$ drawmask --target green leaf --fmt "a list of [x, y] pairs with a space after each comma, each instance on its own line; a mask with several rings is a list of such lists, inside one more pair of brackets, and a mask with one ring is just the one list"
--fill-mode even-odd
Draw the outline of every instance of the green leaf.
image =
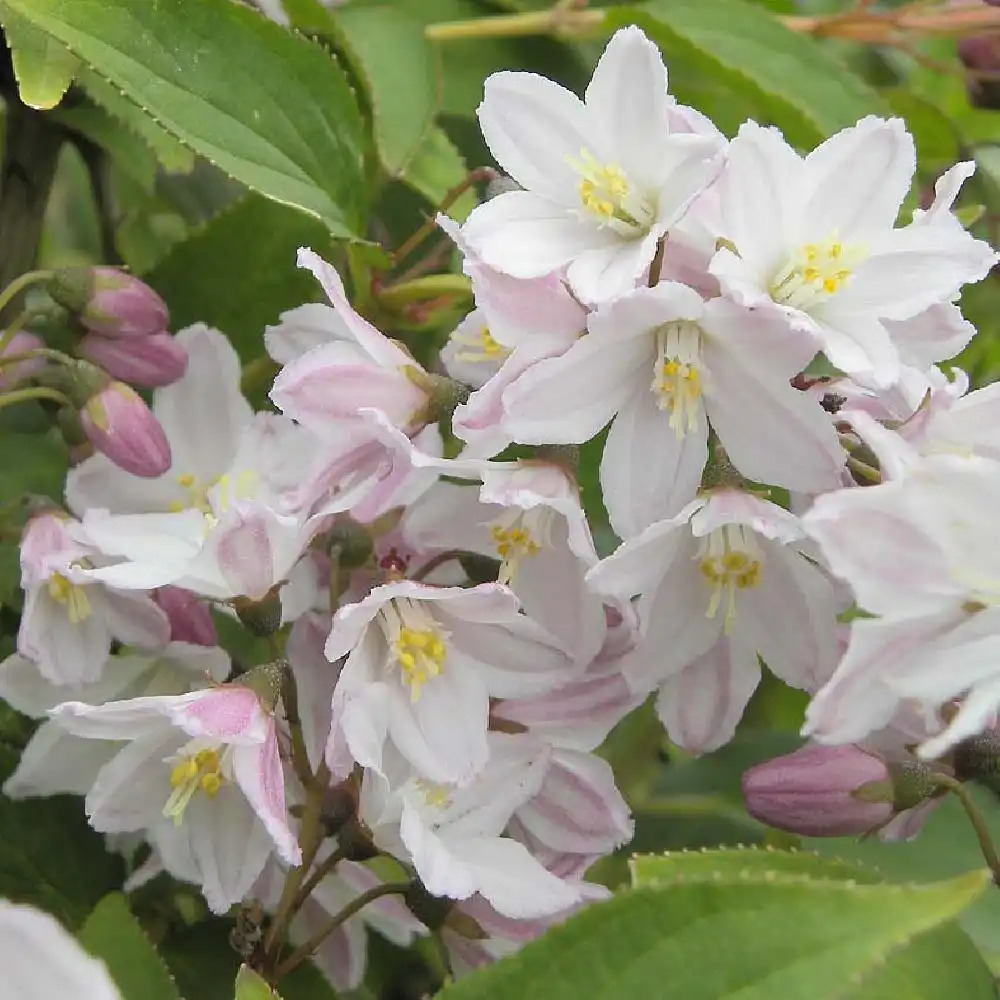
[[63, 43], [157, 120], [164, 128], [238, 180], [274, 200], [296, 207], [322, 220], [336, 237], [357, 238], [363, 189], [360, 115], [343, 71], [322, 48], [230, 0], [158, 0], [154, 4], [132, 0], [8, 0], [11, 6]]
[[82, 68], [78, 74], [78, 82], [92, 101], [102, 108], [132, 134], [139, 137], [149, 146], [164, 169], [168, 172], [186, 174], [193, 169], [195, 162], [194, 153], [166, 131], [140, 107], [129, 100], [115, 87], [90, 69]]
[[20, 97], [27, 106], [47, 111], [59, 104], [72, 82], [79, 60], [65, 46], [12, 11], [0, 6], [0, 15], [7, 44], [10, 49]]
[[[462, 182], [468, 174], [468, 168], [462, 156], [442, 128], [433, 128], [407, 167], [403, 179], [407, 185], [427, 199], [433, 205], [438, 206], [450, 190]], [[449, 209], [447, 214], [459, 221], [464, 221], [478, 203], [474, 191], [468, 190]]]
[[[121, 859], [106, 852], [102, 837], [87, 825], [80, 799], [68, 796], [16, 801], [0, 795], [0, 897], [33, 904], [53, 914], [70, 928], [79, 926], [102, 897], [122, 884], [123, 876]], [[0, 746], [0, 781], [5, 781], [16, 767], [17, 754], [8, 744]]]
[[125, 896], [120, 893], [112, 893], [100, 901], [79, 931], [78, 938], [86, 950], [104, 961], [124, 1000], [180, 1000], [180, 994], [164, 962], [132, 913]]
[[[741, 0], [654, 0], [641, 6], [616, 8], [609, 12], [608, 27], [637, 24], [662, 48], [670, 71], [671, 89], [683, 101], [711, 114], [724, 108], [724, 101], [713, 102], [713, 108], [703, 107], [698, 87], [706, 81], [727, 91], [739, 115], [720, 115], [719, 127], [732, 129], [748, 113], [747, 102], [755, 109], [758, 120], [781, 127], [791, 144], [808, 149], [834, 132], [851, 125], [864, 115], [884, 110], [878, 94], [840, 62], [832, 52], [814, 39], [792, 31], [765, 10]], [[675, 62], [694, 67], [694, 72], [680, 72]]]
[[279, 995], [261, 976], [248, 966], [244, 964], [240, 968], [235, 980], [235, 1000], [281, 1000]]
[[201, 320], [226, 332], [244, 362], [263, 354], [263, 327], [277, 321], [280, 312], [316, 298], [316, 282], [296, 265], [296, 248], [310, 244], [319, 252], [326, 250], [327, 236], [321, 224], [254, 194], [248, 196], [209, 222], [188, 239], [176, 245], [144, 278], [163, 297], [170, 307], [173, 324], [177, 329]]
[[[693, 1000], [875, 1000], [865, 981], [891, 964], [898, 949], [928, 931], [946, 924], [986, 889], [990, 874], [978, 871], [951, 881], [924, 886], [859, 885], [847, 882], [798, 880], [750, 881], [696, 881], [659, 888], [635, 889], [587, 909], [512, 956], [465, 978], [440, 994], [441, 1000], [516, 1000], [528, 996], [544, 996], [548, 1000], [610, 1000], [630, 996], [662, 996], [667, 983], [671, 995]], [[948, 979], [948, 965], [927, 956], [936, 976]], [[907, 992], [893, 995], [893, 1000], [910, 1000], [927, 994]], [[976, 990], [974, 1000], [985, 1000], [989, 994]], [[909, 975], [896, 980], [911, 984]]]
[[350, 63], [364, 83], [372, 113], [376, 148], [382, 165], [390, 176], [397, 177], [403, 173], [430, 130], [440, 103], [440, 68], [437, 52], [425, 38], [421, 22], [404, 11], [386, 5], [378, 6], [347, 7], [336, 13], [335, 20]]

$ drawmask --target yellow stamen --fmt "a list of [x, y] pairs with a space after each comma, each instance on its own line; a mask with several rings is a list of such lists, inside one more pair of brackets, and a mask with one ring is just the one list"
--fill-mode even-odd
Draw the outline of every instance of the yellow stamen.
[[416, 602], [400, 598], [391, 601], [382, 608], [378, 620], [388, 642], [392, 659], [401, 669], [405, 683], [409, 686], [412, 702], [419, 700], [424, 685], [443, 673], [447, 657], [447, 635], [437, 624], [426, 609]]
[[471, 349], [459, 351], [455, 355], [456, 360], [472, 363], [481, 363], [485, 362], [494, 363], [501, 362], [510, 355], [511, 351], [495, 339], [490, 332], [488, 327], [483, 326], [477, 335], [459, 334], [454, 334], [452, 338], [458, 344], [466, 345]]
[[680, 438], [697, 428], [703, 390], [701, 371], [698, 364], [700, 357], [700, 328], [694, 323], [681, 321], [667, 324], [656, 331], [657, 345], [651, 389], [655, 393], [658, 408], [670, 412], [669, 425]]
[[170, 774], [171, 793], [163, 809], [163, 815], [173, 819], [175, 825], [180, 825], [187, 807], [194, 795], [200, 790], [209, 798], [215, 798], [226, 780], [222, 770], [222, 759], [218, 750], [213, 748], [204, 748], [194, 753], [181, 756], [174, 765]]
[[725, 632], [729, 634], [736, 614], [736, 598], [739, 591], [759, 586], [762, 578], [762, 554], [752, 531], [744, 526], [731, 524], [715, 530], [703, 539], [696, 556], [702, 574], [712, 589], [705, 617], [714, 618], [725, 599]]
[[57, 602], [65, 606], [70, 623], [76, 625], [87, 619], [92, 613], [92, 608], [84, 587], [73, 583], [66, 577], [59, 573], [54, 573], [47, 582], [47, 589], [50, 596]]
[[621, 166], [614, 163], [600, 164], [589, 149], [583, 149], [578, 160], [569, 160], [580, 176], [578, 190], [579, 198], [584, 209], [603, 223], [617, 222], [631, 229], [641, 229], [650, 220], [640, 221], [637, 215], [645, 216], [652, 215], [635, 195], [628, 178]]
[[807, 310], [842, 290], [850, 280], [857, 265], [861, 263], [867, 255], [867, 249], [860, 245], [845, 245], [833, 235], [824, 242], [806, 244], [793, 254], [785, 265], [776, 275], [771, 284], [771, 295], [776, 302], [798, 309]]

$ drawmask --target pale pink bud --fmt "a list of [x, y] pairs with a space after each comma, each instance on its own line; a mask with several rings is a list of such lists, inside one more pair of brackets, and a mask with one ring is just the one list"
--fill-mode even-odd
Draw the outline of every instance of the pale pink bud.
[[[45, 367], [46, 361], [41, 358], [27, 360], [7, 366], [0, 367], [0, 390], [5, 390], [36, 373]], [[0, 358], [7, 358], [26, 353], [44, 346], [43, 341], [31, 332], [21, 331], [14, 334], [0, 353]]]
[[806, 836], [839, 836], [864, 834], [889, 821], [895, 812], [892, 776], [885, 761], [853, 745], [834, 746], [808, 745], [792, 753], [757, 765], [744, 774], [742, 783], [747, 809], [754, 817], [771, 826]]
[[80, 355], [104, 369], [116, 379], [141, 387], [154, 388], [171, 384], [183, 376], [187, 368], [188, 356], [185, 349], [170, 333], [163, 332], [143, 337], [113, 338], [94, 333], [90, 333], [82, 339], [77, 348]]
[[154, 591], [153, 598], [162, 610], [167, 614], [171, 629], [170, 640], [211, 647], [217, 646], [219, 642], [218, 636], [208, 604], [193, 592], [179, 587], [165, 586]]
[[108, 337], [144, 337], [164, 332], [169, 327], [169, 313], [166, 305], [157, 293], [145, 283], [124, 271], [109, 267], [63, 269], [57, 271], [49, 283], [49, 290], [54, 299], [75, 314], [79, 320], [89, 331]]
[[169, 444], [161, 426], [145, 403], [133, 389], [121, 382], [112, 381], [88, 399], [80, 412], [81, 423], [92, 444], [118, 466], [136, 476], [154, 478], [163, 474], [170, 468], [172, 458]]

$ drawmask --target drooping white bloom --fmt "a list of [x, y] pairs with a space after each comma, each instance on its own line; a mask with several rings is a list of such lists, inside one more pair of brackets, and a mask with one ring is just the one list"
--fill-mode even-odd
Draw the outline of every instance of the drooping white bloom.
[[501, 167], [524, 189], [500, 194], [475, 210], [464, 225], [464, 237], [486, 264], [519, 278], [539, 277], [567, 266], [567, 279], [576, 296], [586, 302], [603, 301], [633, 287], [653, 259], [657, 243], [718, 171], [721, 137], [691, 133], [667, 91], [667, 74], [657, 47], [637, 28], [621, 29], [613, 36], [596, 68], [583, 101], [551, 81], [533, 74], [504, 72], [488, 77], [479, 117], [485, 141]]
[[3, 969], [5, 993], [20, 1000], [51, 1000], [62, 997], [79, 997], [88, 1000], [123, 1000], [103, 961], [87, 954], [72, 935], [51, 915], [33, 907], [0, 900], [0, 965]]
[[490, 698], [547, 691], [564, 679], [572, 663], [553, 636], [518, 611], [519, 603], [512, 591], [497, 583], [468, 588], [434, 587], [406, 579], [378, 586], [359, 603], [343, 605], [335, 615], [325, 654], [332, 662], [347, 656], [333, 696], [333, 725], [326, 758], [335, 776], [347, 774], [356, 762], [381, 772], [388, 744], [396, 748], [423, 778], [439, 782], [467, 782], [485, 766], [488, 755], [487, 727]]
[[489, 733], [489, 762], [473, 782], [462, 786], [433, 783], [400, 767], [398, 759], [387, 766], [388, 777], [367, 771], [361, 794], [360, 816], [372, 832], [376, 845], [401, 859], [411, 861], [431, 894], [462, 900], [478, 892], [504, 916], [528, 918], [559, 912], [581, 899], [581, 889], [549, 873], [522, 844], [502, 834], [514, 811], [539, 791], [549, 763], [549, 747], [529, 736]]
[[942, 733], [922, 743], [921, 753], [930, 758], [989, 725], [1000, 704], [1000, 553], [1000, 463], [985, 458], [936, 455], [912, 463], [903, 479], [861, 489], [842, 490], [819, 498], [804, 519], [805, 528], [820, 545], [832, 571], [850, 584], [860, 608], [878, 617], [852, 621], [849, 645], [835, 673], [808, 707], [805, 731], [824, 743], [854, 742], [885, 726], [905, 699], [919, 699], [930, 712], [958, 697], [962, 705]]
[[26, 595], [18, 636], [18, 651], [33, 662], [48, 681], [57, 684], [78, 684], [97, 681], [114, 639], [151, 650], [166, 644], [170, 636], [169, 619], [147, 594], [119, 590], [95, 581], [90, 575], [91, 569], [107, 560], [75, 521], [57, 512], [47, 511], [30, 518], [20, 543], [21, 583]]
[[31, 662], [15, 653], [0, 664], [0, 697], [21, 713], [35, 719], [43, 719], [22, 752], [16, 769], [3, 785], [3, 793], [13, 798], [21, 798], [69, 793], [83, 796], [91, 789], [99, 770], [120, 750], [120, 743], [77, 738], [47, 717], [51, 709], [70, 698], [93, 705], [154, 694], [182, 694], [204, 685], [206, 680], [222, 683], [230, 672], [230, 658], [222, 649], [172, 642], [156, 653], [113, 656], [107, 660], [97, 681], [69, 688], [55, 685], [42, 678]]
[[561, 356], [538, 362], [504, 392], [505, 426], [513, 439], [528, 443], [576, 443], [588, 440], [613, 418], [601, 465], [601, 485], [613, 528], [624, 537], [632, 537], [656, 520], [675, 514], [696, 493], [708, 455], [708, 431], [711, 424], [735, 467], [749, 478], [809, 493], [837, 486], [844, 456], [831, 423], [815, 401], [792, 388], [787, 382], [814, 354], [809, 341], [791, 333], [781, 317], [718, 298], [705, 302], [696, 292], [680, 284], [669, 282], [632, 292], [598, 309], [588, 320], [589, 333]]
[[915, 170], [914, 146], [901, 120], [869, 117], [831, 137], [803, 159], [790, 147], [777, 130], [746, 122], [730, 145], [727, 165], [718, 183], [722, 245], [711, 265], [725, 292], [746, 305], [774, 307], [805, 337], [811, 337], [839, 369], [883, 385], [891, 384], [899, 375], [900, 355], [893, 338], [905, 341], [905, 331], [889, 332], [886, 321], [909, 321], [931, 307], [949, 303], [965, 284], [983, 279], [997, 258], [988, 245], [971, 237], [947, 211], [954, 197], [954, 182], [969, 172], [962, 164], [950, 176], [936, 209], [897, 229], [893, 226]]
[[108, 833], [142, 831], [159, 852], [167, 869], [199, 883], [213, 912], [224, 912], [250, 889], [274, 849], [289, 864], [299, 864], [300, 852], [285, 809], [284, 781], [273, 715], [263, 707], [256, 693], [245, 686], [233, 685], [176, 696], [148, 696], [96, 706], [67, 701], [52, 711], [53, 718], [71, 734], [89, 739], [127, 741], [124, 747], [102, 768], [86, 798], [87, 815], [96, 830]]
[[776, 505], [743, 492], [724, 489], [692, 502], [676, 517], [656, 523], [599, 564], [587, 577], [597, 591], [622, 596], [637, 594], [642, 639], [621, 663], [627, 678], [636, 690], [658, 689], [657, 710], [673, 742], [701, 753], [728, 742], [760, 677], [759, 655], [776, 675], [793, 686], [813, 690], [831, 674], [836, 656], [836, 605], [832, 584], [801, 552], [805, 534], [794, 516]]

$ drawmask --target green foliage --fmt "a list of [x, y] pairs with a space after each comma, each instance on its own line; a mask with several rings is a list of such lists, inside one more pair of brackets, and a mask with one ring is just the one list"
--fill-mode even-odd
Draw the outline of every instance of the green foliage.
[[263, 352], [263, 327], [276, 322], [282, 311], [317, 297], [317, 286], [310, 274], [296, 269], [296, 248], [310, 245], [320, 253], [327, 249], [328, 237], [320, 223], [256, 195], [248, 195], [178, 244], [144, 277], [170, 304], [173, 323], [177, 329], [201, 320], [226, 332], [243, 359], [249, 361]]
[[[730, 129], [748, 116], [781, 127], [790, 143], [809, 149], [831, 133], [854, 123], [861, 116], [886, 110], [877, 93], [820, 44], [788, 29], [764, 10], [742, 0], [654, 0], [635, 8], [617, 8], [609, 14], [609, 28], [629, 23], [639, 24], [662, 48], [671, 71], [671, 89], [682, 100], [709, 114], [723, 130]], [[727, 113], [725, 97], [705, 102], [699, 89], [705, 79], [712, 89], [722, 87], [733, 99]], [[683, 71], [687, 66], [695, 70], [690, 76]]]
[[[442, 992], [442, 1000], [507, 1000], [535, 994], [556, 1000], [586, 996], [595, 1000], [632, 995], [656, 996], [668, 982], [671, 991], [688, 1000], [770, 1000], [779, 996], [786, 1000], [874, 1000], [870, 976], [884, 983], [899, 954], [924, 934], [946, 925], [987, 888], [987, 872], [974, 872], [950, 881], [923, 886], [864, 884], [843, 878], [843, 866], [824, 867], [816, 858], [806, 863], [807, 875], [762, 868], [756, 856], [725, 860], [716, 874], [696, 854], [671, 860], [670, 882], [624, 892], [606, 903], [592, 906], [514, 956], [470, 976]], [[940, 997], [905, 969], [892, 971], [890, 979], [902, 988], [899, 999]], [[955, 971], [958, 981], [974, 987], [965, 997], [992, 997], [992, 980], [982, 963], [973, 983], [963, 971]], [[931, 964], [942, 978], [953, 974], [947, 959]], [[695, 857], [691, 879], [683, 879], [687, 857]]]
[[242, 965], [238, 971], [235, 983], [235, 1000], [281, 1000], [277, 992], [271, 988], [264, 979], [247, 965]]
[[113, 893], [102, 899], [88, 917], [78, 934], [81, 944], [92, 954], [105, 962], [124, 1000], [181, 1000], [176, 986], [165, 964], [133, 915], [125, 897], [119, 893]]
[[13, 11], [0, 6], [0, 15], [6, 40], [11, 51], [20, 98], [27, 106], [39, 109], [50, 109], [59, 104], [72, 82], [80, 60], [57, 40], [37, 28]]
[[321, 219], [335, 237], [358, 237], [362, 189], [359, 118], [354, 97], [340, 68], [322, 49], [228, 0], [201, 0], [193, 5], [182, 0], [159, 0], [154, 5], [123, 0], [10, 0], [11, 7], [51, 34], [191, 148], [252, 189]]
[[[420, 194], [433, 205], [440, 204], [448, 192], [462, 181], [467, 174], [468, 168], [462, 156], [443, 129], [435, 126], [427, 136], [406, 168], [404, 179], [407, 185]], [[464, 193], [448, 210], [448, 215], [462, 222], [477, 204], [476, 196], [471, 190]]]

